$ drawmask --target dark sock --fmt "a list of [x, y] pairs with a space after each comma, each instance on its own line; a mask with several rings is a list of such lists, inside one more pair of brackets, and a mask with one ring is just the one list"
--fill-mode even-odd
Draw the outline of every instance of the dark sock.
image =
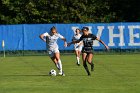
[[91, 71], [94, 71], [94, 65], [91, 61]]
[[90, 74], [87, 64], [86, 63], [83, 65], [88, 75], [90, 75]]
[[91, 71], [94, 71], [94, 66], [93, 62], [89, 62], [89, 63], [91, 66]]

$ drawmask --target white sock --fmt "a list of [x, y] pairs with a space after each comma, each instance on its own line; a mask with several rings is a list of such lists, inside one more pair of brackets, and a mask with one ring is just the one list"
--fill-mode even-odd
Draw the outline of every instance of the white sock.
[[60, 58], [58, 61], [58, 65], [60, 69], [59, 68], [61, 74], [62, 72], [62, 64]]
[[80, 58], [78, 57], [76, 57], [78, 64], [80, 64]]
[[60, 70], [58, 62], [57, 64], [56, 62], [56, 66], [58, 70]]

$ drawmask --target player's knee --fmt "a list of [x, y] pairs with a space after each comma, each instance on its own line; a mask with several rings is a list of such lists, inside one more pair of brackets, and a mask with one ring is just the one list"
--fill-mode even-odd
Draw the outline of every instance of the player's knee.
[[87, 60], [89, 64], [90, 63], [93, 61], [89, 59]]
[[88, 61], [89, 64], [92, 64], [92, 61]]
[[56, 60], [59, 61], [60, 59], [60, 57], [59, 56], [55, 56]]

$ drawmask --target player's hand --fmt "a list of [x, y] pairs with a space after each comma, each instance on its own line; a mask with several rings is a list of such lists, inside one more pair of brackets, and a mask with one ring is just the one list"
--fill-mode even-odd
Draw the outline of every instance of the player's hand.
[[108, 50], [106, 51], [109, 51], [109, 47], [107, 46], [104, 47]]
[[64, 45], [64, 47], [67, 47], [67, 42], [65, 42]]
[[70, 46], [71, 44], [72, 43], [68, 43], [67, 46]]

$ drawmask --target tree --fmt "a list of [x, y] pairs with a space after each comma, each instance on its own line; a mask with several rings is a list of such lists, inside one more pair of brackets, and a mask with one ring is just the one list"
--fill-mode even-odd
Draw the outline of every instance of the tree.
[[140, 21], [140, 7], [137, 2], [137, 0], [1, 0], [0, 3], [0, 24], [20, 24], [29, 23], [27, 24], [36, 23], [84, 23], [103, 22], [120, 22], [118, 21], [125, 22]]

